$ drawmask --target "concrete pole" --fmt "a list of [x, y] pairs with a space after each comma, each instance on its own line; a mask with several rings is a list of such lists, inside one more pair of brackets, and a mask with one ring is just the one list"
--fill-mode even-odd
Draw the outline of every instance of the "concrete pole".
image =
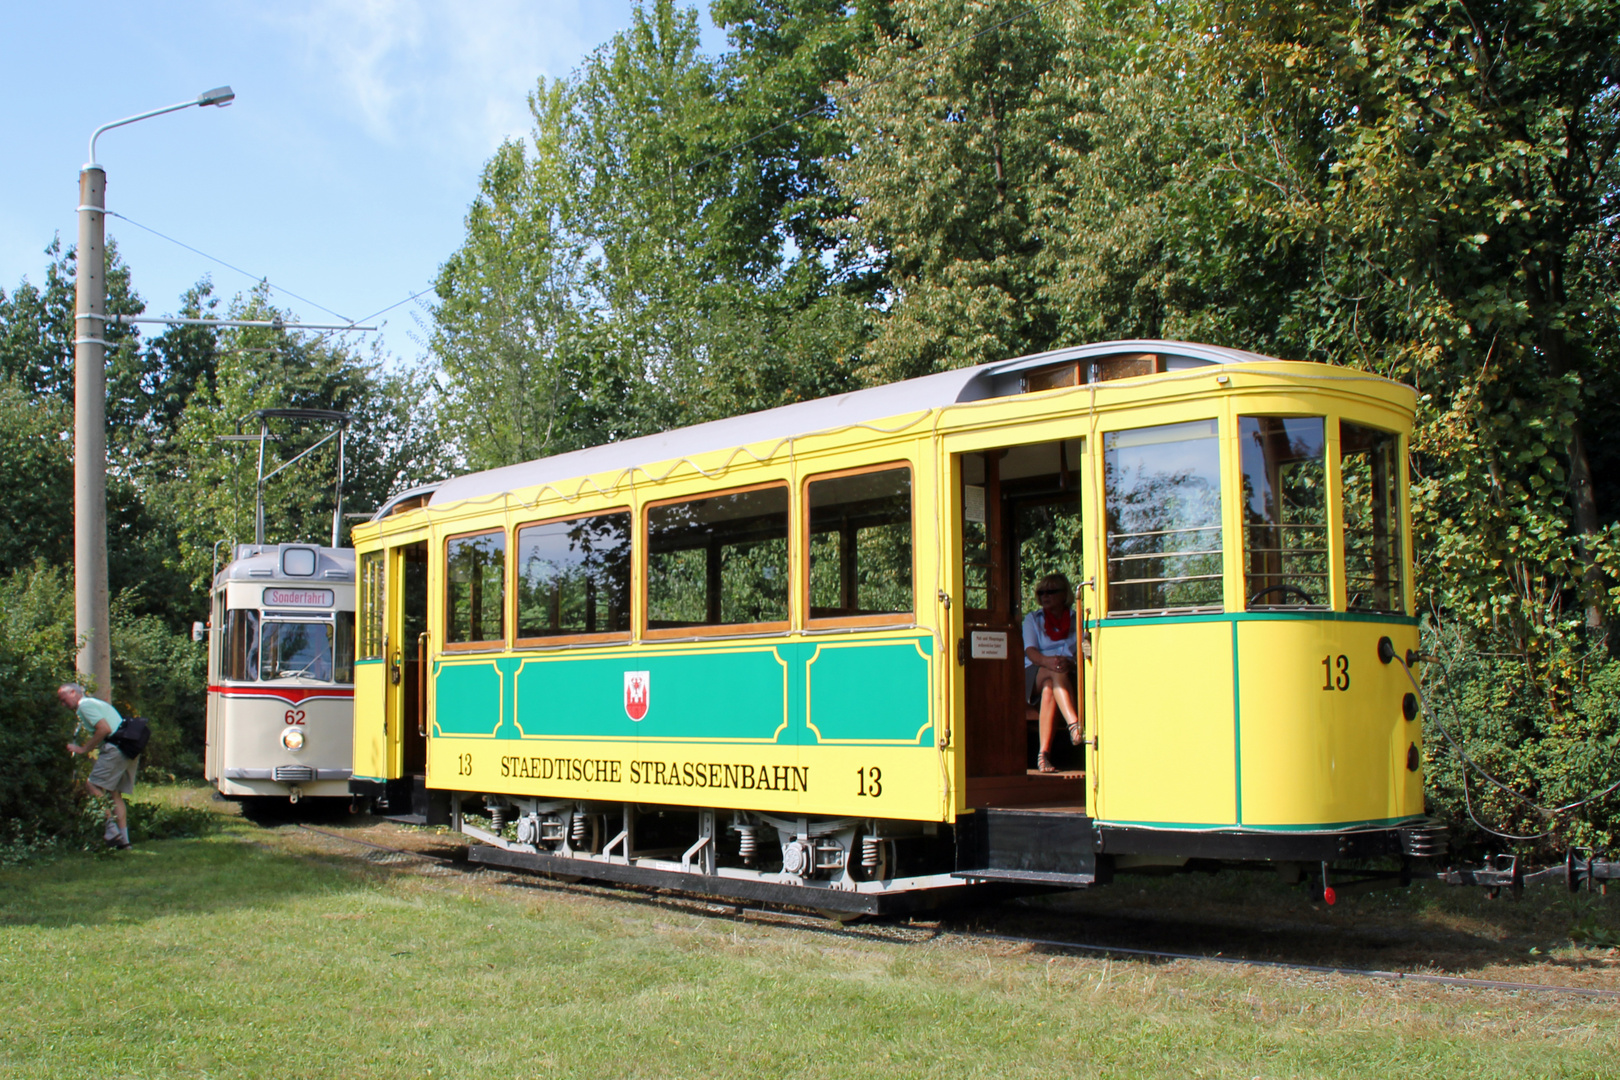
[[77, 670], [92, 679], [94, 695], [107, 701], [112, 694], [106, 508], [105, 355], [106, 295], [104, 239], [106, 177], [100, 165], [90, 164], [81, 169], [78, 220], [75, 337], [75, 621], [79, 645]]
[[91, 679], [96, 696], [111, 701], [112, 691], [106, 513], [105, 330], [107, 321], [104, 238], [106, 177], [96, 158], [96, 140], [108, 130], [193, 106], [225, 106], [235, 99], [233, 90], [225, 86], [200, 94], [198, 98], [102, 125], [90, 135], [87, 164], [81, 169], [78, 226], [75, 333], [75, 621], [79, 646], [77, 670]]

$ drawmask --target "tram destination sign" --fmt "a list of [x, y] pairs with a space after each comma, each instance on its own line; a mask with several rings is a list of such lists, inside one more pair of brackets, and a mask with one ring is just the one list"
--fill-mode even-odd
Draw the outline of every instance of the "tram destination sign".
[[289, 588], [269, 587], [263, 591], [263, 606], [268, 607], [332, 607], [334, 602], [334, 591], [326, 589]]

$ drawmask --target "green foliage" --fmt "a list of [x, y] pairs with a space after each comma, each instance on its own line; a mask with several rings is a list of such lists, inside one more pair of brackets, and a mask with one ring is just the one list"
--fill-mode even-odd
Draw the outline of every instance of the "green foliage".
[[[71, 758], [66, 750], [76, 723], [54, 694], [61, 683], [85, 680], [74, 672], [72, 577], [40, 560], [32, 567], [0, 579], [0, 718], [0, 759], [8, 763], [0, 773], [0, 817], [11, 831], [0, 842], [17, 850], [31, 850], [41, 844], [75, 843], [77, 814], [84, 798], [79, 783], [89, 771], [85, 758]], [[156, 616], [132, 614], [128, 595], [119, 597], [113, 608], [114, 704], [124, 716], [143, 715], [151, 721], [152, 739], [142, 759], [143, 775], [199, 775], [205, 693], [205, 660], [201, 645], [191, 642], [188, 634], [171, 631]]]
[[[1504, 838], [1492, 832], [1522, 837], [1542, 856], [1558, 856], [1568, 844], [1610, 851], [1620, 842], [1620, 791], [1590, 799], [1620, 781], [1620, 662], [1561, 648], [1547, 662], [1529, 663], [1521, 652], [1480, 648], [1491, 641], [1466, 626], [1430, 625], [1425, 630], [1424, 651], [1435, 658], [1422, 671], [1424, 698], [1430, 712], [1425, 724], [1425, 775], [1430, 788], [1430, 808], [1456, 822], [1459, 840], [1472, 851], [1500, 850]], [[1481, 770], [1502, 783], [1500, 788], [1481, 775]], [[1494, 639], [1498, 646], [1510, 645], [1503, 634]], [[1464, 767], [1462, 753], [1478, 768]], [[1550, 666], [1558, 677], [1545, 677]]]
[[[467, 221], [466, 241], [440, 271], [432, 348], [445, 378], [440, 414], [469, 467], [490, 467], [850, 389], [856, 385], [852, 357], [870, 328], [861, 279], [839, 247], [833, 221], [848, 208], [817, 152], [842, 152], [841, 137], [826, 118], [783, 118], [825, 98], [820, 82], [841, 73], [873, 23], [864, 6], [848, 19], [829, 3], [728, 3], [716, 12], [748, 48], [718, 61], [702, 56], [696, 13], [661, 0], [635, 8], [629, 27], [593, 53], [569, 80], [541, 82], [529, 100], [535, 123], [531, 147], [506, 143], [489, 162]], [[773, 126], [770, 138], [749, 141], [749, 135]]]
[[[442, 444], [418, 410], [426, 381], [420, 372], [385, 373], [379, 360], [362, 358], [341, 342], [299, 334], [293, 326], [218, 331], [217, 359], [210, 380], [195, 387], [176, 416], [168, 451], [185, 463], [179, 471], [145, 477], [144, 497], [173, 532], [169, 563], [188, 589], [200, 617], [217, 541], [253, 542], [257, 443], [218, 444], [219, 436], [259, 431], [255, 410], [291, 408], [339, 409], [354, 414], [345, 455], [344, 508], [362, 510], [377, 507], [393, 490], [442, 476], [447, 469]], [[335, 439], [265, 484], [266, 542], [331, 542], [338, 449]], [[267, 474], [286, 464], [331, 432], [331, 425], [272, 420], [275, 441], [265, 447], [264, 469]], [[261, 291], [230, 306], [230, 317], [247, 320], [286, 318], [270, 305]]]
[[188, 631], [171, 629], [157, 616], [131, 612], [132, 595], [126, 593], [117, 598], [112, 609], [112, 648], [115, 703], [123, 716], [143, 715], [149, 722], [152, 737], [141, 759], [142, 779], [201, 776], [206, 717], [206, 645], [192, 640]]
[[66, 751], [74, 722], [55, 696], [57, 687], [74, 678], [73, 602], [70, 578], [40, 561], [31, 568], [0, 578], [0, 721], [0, 760], [7, 764], [0, 772], [0, 817], [14, 833], [8, 842], [58, 830], [72, 817], [75, 762]]
[[10, 377], [0, 379], [0, 447], [0, 489], [9, 492], [7, 511], [0, 519], [0, 574], [7, 574], [32, 565], [37, 558], [56, 564], [66, 561], [72, 545], [72, 447], [63, 435], [72, 424], [63, 406], [52, 398], [31, 394]]
[[1612, 949], [1620, 949], [1620, 930], [1605, 925], [1600, 921], [1595, 913], [1589, 913], [1570, 928], [1569, 936], [1572, 941], [1595, 948]]
[[[348, 509], [371, 509], [394, 490], [445, 474], [448, 456], [423, 403], [432, 401], [429, 377], [419, 369], [385, 370], [380, 357], [360, 357], [343, 344], [298, 333], [295, 326], [226, 332], [202, 327], [174, 327], [144, 343], [130, 328], [110, 326], [108, 368], [108, 552], [112, 593], [113, 702], [125, 716], [145, 715], [152, 723], [153, 739], [143, 759], [144, 778], [199, 774], [204, 734], [205, 653], [189, 636], [189, 623], [206, 615], [206, 591], [216, 539], [251, 540], [255, 456], [213, 442], [256, 408], [294, 406], [346, 409], [353, 414], [343, 491]], [[0, 708], [7, 771], [0, 775], [0, 815], [12, 822], [7, 844], [24, 848], [70, 835], [74, 770], [64, 749], [72, 723], [53, 696], [57, 684], [74, 679], [73, 606], [68, 572], [72, 515], [71, 394], [74, 257], [51, 245], [43, 289], [24, 281], [10, 296], [0, 292], [0, 479], [13, 494], [0, 527]], [[267, 490], [268, 540], [324, 540], [330, 536], [336, 446], [327, 446], [271, 482]], [[133, 314], [144, 309], [126, 267], [108, 243], [109, 311]], [[182, 297], [182, 316], [220, 315], [220, 305], [205, 281]], [[319, 437], [300, 430], [269, 446], [267, 470], [285, 462]], [[225, 309], [243, 318], [286, 318], [267, 304], [262, 289]]]
[[1043, 245], [1033, 226], [1036, 196], [1050, 181], [1059, 147], [1039, 84], [1053, 62], [1059, 40], [1041, 16], [1031, 16], [1022, 3], [954, 0], [946, 3], [899, 2], [895, 6], [895, 30], [881, 36], [839, 95], [842, 135], [860, 150], [838, 164], [838, 175], [858, 207], [850, 227], [855, 242], [885, 257], [888, 281], [881, 293], [885, 315], [863, 357], [865, 378], [884, 382], [1038, 350], [1053, 343], [1056, 327], [1041, 303], [1037, 255]]

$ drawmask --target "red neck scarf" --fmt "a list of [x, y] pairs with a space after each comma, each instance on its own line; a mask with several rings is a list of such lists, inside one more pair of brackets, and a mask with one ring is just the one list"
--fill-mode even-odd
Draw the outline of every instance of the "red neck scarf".
[[1069, 636], [1072, 626], [1072, 616], [1069, 610], [1065, 609], [1060, 611], [1043, 610], [1045, 636], [1051, 641], [1063, 641]]

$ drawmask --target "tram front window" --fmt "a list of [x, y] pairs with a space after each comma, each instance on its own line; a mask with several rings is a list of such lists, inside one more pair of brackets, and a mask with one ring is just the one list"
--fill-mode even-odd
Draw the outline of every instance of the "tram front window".
[[1347, 609], [1354, 611], [1403, 612], [1404, 602], [1401, 574], [1402, 562], [1399, 441], [1397, 435], [1341, 421], [1340, 432]]
[[333, 673], [333, 627], [330, 623], [296, 622], [265, 620], [261, 632], [259, 679], [264, 680], [301, 678], [330, 681]]
[[1243, 474], [1243, 505], [1246, 562], [1245, 605], [1252, 610], [1328, 606], [1330, 602], [1327, 543], [1325, 424], [1322, 417], [1244, 417], [1239, 418]]

